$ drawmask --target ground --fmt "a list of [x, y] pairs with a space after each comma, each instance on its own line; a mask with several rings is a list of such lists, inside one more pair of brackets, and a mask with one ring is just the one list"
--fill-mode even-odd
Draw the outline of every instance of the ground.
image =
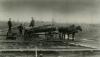
[[[100, 50], [99, 52], [95, 52], [94, 50], [94, 52], [88, 51], [81, 51], [69, 52], [70, 51], [66, 52], [68, 51], [64, 52], [60, 52], [62, 51], [56, 52], [49, 51], [47, 52], [40, 52], [42, 51], [38, 52], [38, 57], [39, 57], [39, 54], [43, 54], [43, 57], [100, 57]], [[35, 52], [2, 52], [1, 54], [0, 52], [0, 57], [35, 57]]]

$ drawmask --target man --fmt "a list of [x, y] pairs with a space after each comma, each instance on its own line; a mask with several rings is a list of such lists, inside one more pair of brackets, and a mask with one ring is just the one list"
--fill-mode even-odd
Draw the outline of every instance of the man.
[[9, 18], [8, 25], [9, 28], [8, 31], [12, 31], [11, 30], [12, 25], [11, 18]]
[[34, 18], [33, 20], [33, 16], [29, 26], [32, 27], [34, 27], [35, 23]]
[[21, 23], [19, 27], [18, 25], [19, 32], [21, 35], [23, 31], [23, 27]]

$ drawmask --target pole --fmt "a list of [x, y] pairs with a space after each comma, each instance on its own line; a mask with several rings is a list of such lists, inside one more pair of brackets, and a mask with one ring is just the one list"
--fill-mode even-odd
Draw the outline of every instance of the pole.
[[37, 46], [35, 52], [35, 57], [37, 57], [38, 53], [37, 55]]
[[52, 26], [54, 26], [54, 18], [52, 18]]

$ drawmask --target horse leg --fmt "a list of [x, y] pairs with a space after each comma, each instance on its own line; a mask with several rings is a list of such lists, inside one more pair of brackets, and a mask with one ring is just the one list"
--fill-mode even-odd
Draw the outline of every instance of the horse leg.
[[68, 38], [69, 41], [69, 34], [67, 34]]
[[45, 39], [48, 40], [47, 33], [45, 31]]
[[63, 33], [61, 33], [61, 37], [63, 41]]
[[63, 35], [60, 33], [59, 36], [60, 41], [62, 38], [61, 36]]
[[75, 33], [73, 33], [72, 36], [72, 41], [76, 40], [75, 39]]
[[63, 35], [63, 41], [64, 39], [64, 33]]
[[63, 34], [63, 38], [65, 41], [65, 34]]
[[7, 31], [7, 37], [8, 35], [9, 31], [8, 33]]

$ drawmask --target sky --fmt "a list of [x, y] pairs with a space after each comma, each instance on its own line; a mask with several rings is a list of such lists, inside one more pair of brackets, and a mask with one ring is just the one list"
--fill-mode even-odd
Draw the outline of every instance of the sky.
[[51, 22], [53, 18], [55, 22], [64, 23], [93, 23], [97, 24], [95, 23], [100, 23], [100, 1], [98, 0], [0, 0], [0, 21], [8, 21], [10, 17], [11, 19], [12, 17], [12, 21], [20, 22], [24, 21], [22, 22], [29, 22], [31, 19], [31, 17], [35, 17], [33, 18], [37, 21], [49, 21]]

